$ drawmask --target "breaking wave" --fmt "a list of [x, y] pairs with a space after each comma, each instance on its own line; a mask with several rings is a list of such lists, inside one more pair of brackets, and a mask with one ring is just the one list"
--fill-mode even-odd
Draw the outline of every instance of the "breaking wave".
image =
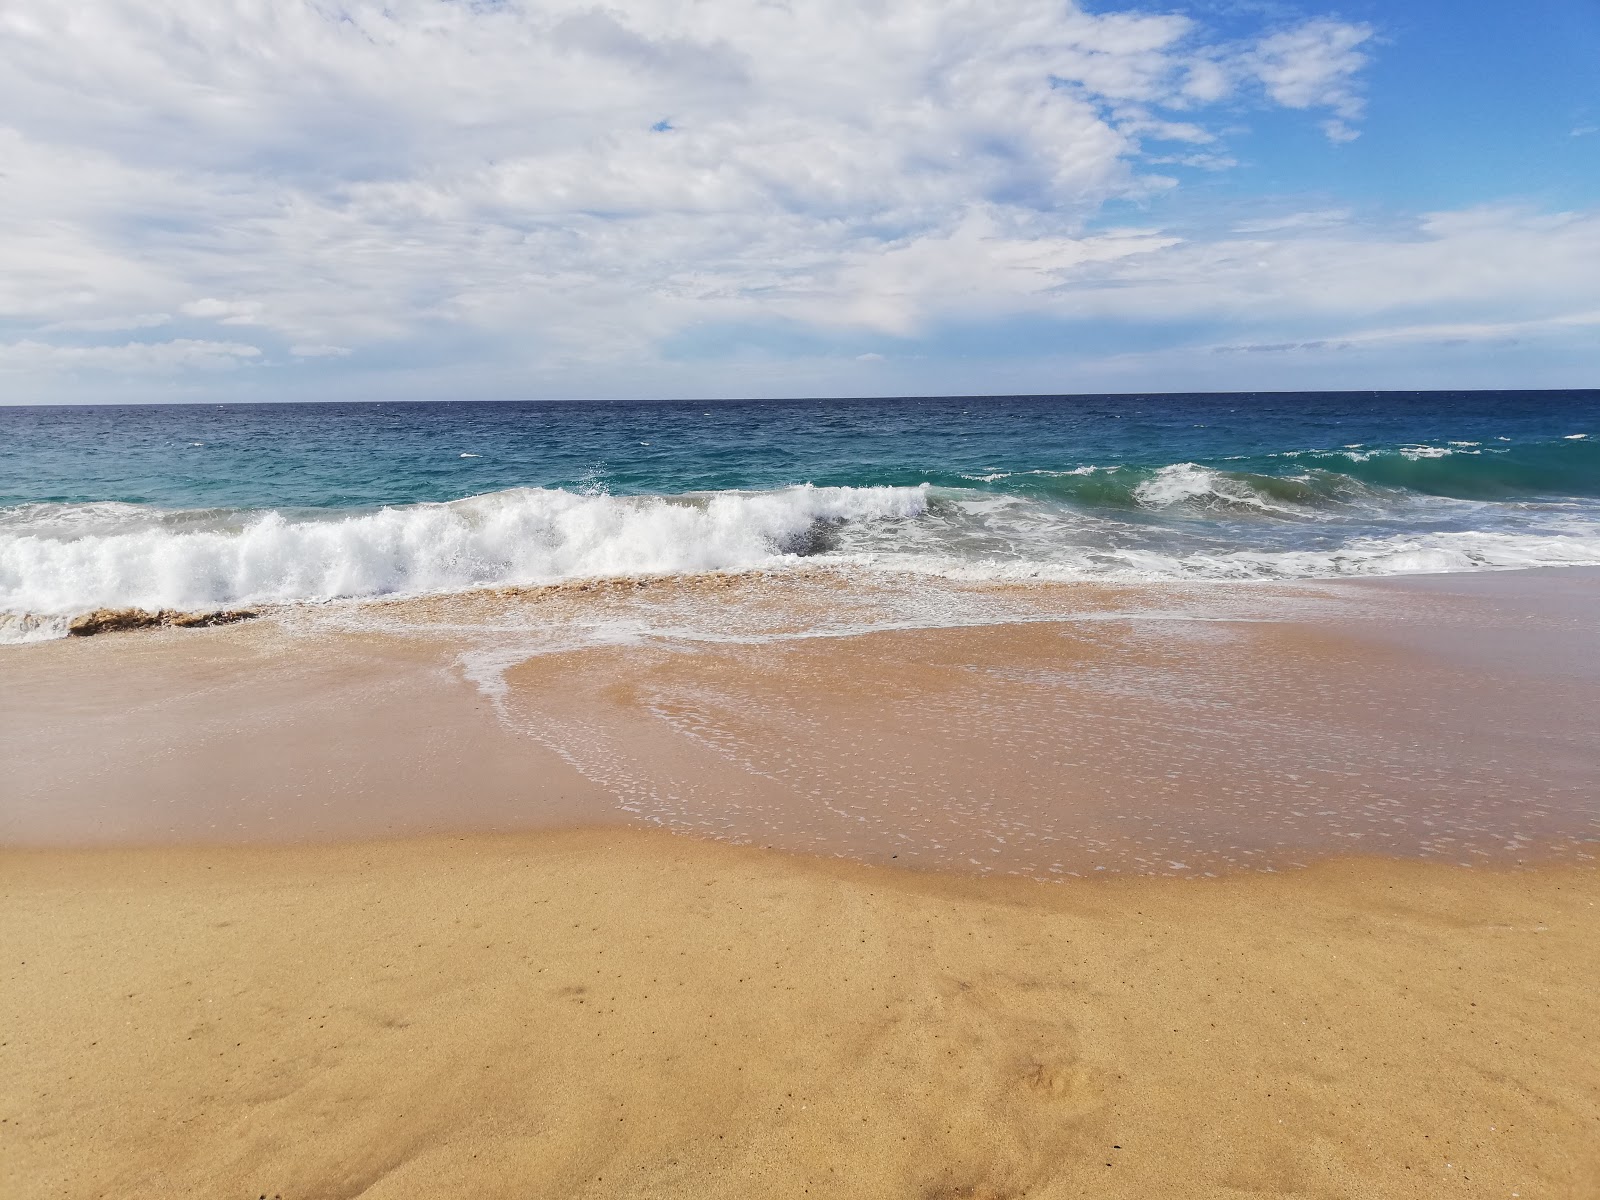
[[20, 506], [0, 519], [0, 610], [37, 619], [101, 608], [192, 609], [375, 596], [450, 592], [485, 586], [549, 583], [570, 578], [713, 571], [754, 567], [826, 552], [838, 527], [850, 521], [901, 521], [922, 515], [927, 506], [926, 488], [793, 488], [774, 492], [668, 497], [619, 497], [522, 488], [445, 503], [389, 507], [356, 514], [317, 512], [162, 511], [121, 504]]
[[1091, 508], [1124, 509], [1183, 507], [1302, 515], [1309, 509], [1392, 504], [1404, 495], [1466, 500], [1501, 501], [1545, 497], [1600, 497], [1600, 442], [1578, 435], [1552, 442], [1500, 445], [1461, 442], [1442, 445], [1419, 444], [1388, 448], [1347, 447], [1333, 450], [1306, 450], [1231, 459], [1223, 466], [1186, 462], [1162, 466], [1090, 465], [1057, 471], [991, 472], [954, 477], [956, 485], [1049, 498]]
[[808, 562], [981, 581], [1289, 579], [1600, 564], [1600, 442], [1571, 436], [1557, 441], [1502, 446], [1470, 442], [1378, 448], [1356, 446], [1157, 466], [1079, 465], [1055, 470], [892, 473], [841, 485], [663, 495], [617, 495], [552, 488], [511, 488], [452, 501], [361, 509], [166, 509], [127, 503], [31, 503], [0, 509], [0, 643], [61, 637], [70, 618], [98, 609], [138, 609], [180, 615], [273, 604], [448, 593], [484, 587], [551, 584], [580, 579], [795, 567]]

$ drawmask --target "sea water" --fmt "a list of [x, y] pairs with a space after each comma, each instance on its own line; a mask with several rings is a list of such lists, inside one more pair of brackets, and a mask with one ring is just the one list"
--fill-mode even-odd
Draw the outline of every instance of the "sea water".
[[204, 609], [430, 594], [581, 579], [819, 567], [974, 581], [1163, 581], [1285, 579], [1600, 564], [1600, 391], [988, 397], [837, 400], [0, 407], [0, 641], [60, 635], [71, 615], [98, 608]]

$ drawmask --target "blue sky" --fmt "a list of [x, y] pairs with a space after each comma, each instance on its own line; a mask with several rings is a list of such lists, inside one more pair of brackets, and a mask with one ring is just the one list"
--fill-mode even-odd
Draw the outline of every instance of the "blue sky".
[[1341, 17], [1371, 26], [1375, 35], [1363, 76], [1368, 102], [1361, 137], [1340, 154], [1328, 155], [1293, 112], [1259, 113], [1252, 122], [1250, 166], [1230, 181], [1247, 195], [1281, 189], [1336, 194], [1351, 202], [1417, 211], [1518, 199], [1555, 209], [1600, 204], [1600, 144], [1573, 132], [1600, 126], [1600, 6], [1580, 0], [1547, 0], [1527, 6], [1467, 1], [1401, 0], [1385, 4], [1361, 3], [1338, 8]]
[[1600, 386], [1600, 4], [1559, 0], [1524, 6], [1427, 0], [1341, 5], [1234, 0], [1162, 5], [1136, 0], [1075, 6], [1050, 0], [819, 0], [793, 8], [715, 0], [316, 3], [14, 0], [0, 24], [0, 402], [821, 395], [1251, 389]]

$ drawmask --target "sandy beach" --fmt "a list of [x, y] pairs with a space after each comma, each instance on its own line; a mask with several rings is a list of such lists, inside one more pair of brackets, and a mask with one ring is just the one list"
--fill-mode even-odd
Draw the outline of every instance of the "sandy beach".
[[907, 873], [633, 832], [605, 831], [300, 848], [10, 853], [0, 860], [8, 951], [0, 977], [4, 1046], [2, 1191], [9, 1196], [909, 1196], [1585, 1196], [1599, 1174], [1600, 880], [1589, 870], [1519, 872], [1360, 860], [1216, 881], [1135, 879], [1054, 884]]
[[0, 1200], [1600, 1200], [1600, 0], [1535, 5], [1244, 0], [891, 0], [822, 4], [772, 0], [0, 0]]
[[[1590, 579], [1528, 573], [1485, 580], [1209, 594], [1205, 621], [1184, 595], [1080, 594], [1077, 616], [791, 640], [641, 641], [514, 655], [503, 638], [471, 642], [462, 619], [472, 605], [528, 606], [528, 597], [467, 598], [445, 613], [394, 609], [338, 629], [267, 620], [223, 629], [157, 631], [14, 648], [4, 661], [5, 845], [0, 855], [1, 1194], [23, 1197], [748, 1196], [1583, 1196], [1600, 1175], [1600, 876], [1593, 869], [1596, 669], [1570, 648], [1592, 634]], [[620, 605], [681, 606], [684, 596], [630, 589]]]

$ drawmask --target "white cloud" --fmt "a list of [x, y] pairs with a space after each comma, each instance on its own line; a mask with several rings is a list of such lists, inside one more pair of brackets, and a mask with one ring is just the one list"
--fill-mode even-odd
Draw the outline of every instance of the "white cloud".
[[1336, 118], [1331, 118], [1320, 122], [1319, 126], [1330, 141], [1336, 143], [1345, 143], [1356, 140], [1360, 135], [1359, 131], [1353, 128], [1343, 120]]
[[100, 372], [163, 373], [187, 369], [218, 370], [234, 369], [261, 355], [259, 348], [246, 344], [180, 339], [165, 342], [93, 346], [65, 346], [29, 340], [0, 344], [0, 370], [19, 371], [53, 370], [74, 372], [85, 370]]
[[1364, 104], [1355, 80], [1369, 59], [1362, 48], [1374, 38], [1372, 26], [1325, 19], [1313, 20], [1261, 39], [1245, 61], [1246, 70], [1259, 81], [1273, 101], [1292, 109], [1329, 108], [1338, 119], [1323, 126], [1336, 141], [1355, 136], [1346, 123], [1360, 117]]
[[1277, 217], [1259, 218], [1235, 223], [1232, 228], [1234, 233], [1269, 233], [1330, 227], [1346, 224], [1352, 215], [1349, 209], [1326, 209], [1292, 213]]
[[1202, 104], [1213, 103], [1229, 95], [1233, 89], [1234, 83], [1231, 73], [1221, 62], [1202, 57], [1188, 64], [1181, 85], [1181, 94], [1187, 100]]
[[994, 210], [973, 211], [957, 227], [940, 236], [925, 236], [848, 251], [818, 270], [794, 273], [765, 301], [765, 312], [813, 325], [858, 328], [909, 336], [938, 319], [979, 316], [989, 318], [1054, 308], [1050, 293], [1074, 277], [1136, 256], [1146, 256], [1178, 243], [1179, 239], [1148, 230], [1117, 230], [1093, 236], [1056, 237], [1034, 222], [1022, 222]]
[[224, 300], [213, 298], [204, 298], [182, 304], [179, 309], [184, 315], [213, 321], [225, 325], [263, 325], [263, 306], [259, 301], [239, 300]]
[[1600, 327], [1600, 311], [1563, 314], [1547, 318], [1520, 321], [1433, 323], [1362, 330], [1327, 335], [1307, 340], [1266, 343], [1238, 343], [1217, 345], [1209, 348], [1213, 353], [1299, 353], [1404, 346], [1455, 346], [1469, 344], [1503, 343], [1555, 336]]
[[136, 314], [62, 320], [40, 327], [41, 333], [76, 332], [92, 333], [129, 331], [163, 326], [171, 321], [171, 314], [163, 313]]
[[[302, 373], [357, 349], [366, 365], [396, 346], [422, 368], [449, 371], [487, 362], [565, 382], [648, 374], [683, 331], [779, 322], [829, 337], [868, 334], [914, 339], [946, 323], [1008, 316], [1271, 319], [1437, 303], [1460, 311], [1553, 289], [1570, 300], [1590, 247], [1583, 217], [1563, 226], [1503, 212], [1476, 229], [1437, 223], [1378, 233], [1295, 215], [1201, 240], [1158, 229], [1096, 230], [1108, 203], [1139, 205], [1175, 187], [1182, 169], [1231, 170], [1227, 141], [1252, 103], [1303, 109], [1336, 140], [1354, 135], [1372, 29], [1323, 18], [1226, 45], [1182, 15], [1084, 11], [1063, 0], [822, 0], [798, 6], [720, 0], [555, 0], [236, 3], [14, 0], [0, 13], [1, 317], [32, 332], [0, 351], [6, 363], [75, 371], [94, 360], [199, 365], [274, 357]], [[148, 328], [165, 312], [192, 338], [157, 344], [54, 348], [49, 335]], [[241, 328], [263, 348], [204, 338]]]
[[1379, 229], [1307, 219], [1315, 214], [1293, 214], [1271, 232], [1172, 244], [1157, 254], [1128, 256], [1102, 267], [1084, 267], [1073, 276], [1074, 287], [1055, 293], [1061, 315], [1186, 320], [1199, 317], [1240, 322], [1310, 321], [1424, 311], [1462, 321], [1504, 318], [1509, 311], [1527, 313], [1527, 319], [1600, 306], [1600, 213], [1541, 214], [1515, 208], [1485, 207], [1430, 215]]

